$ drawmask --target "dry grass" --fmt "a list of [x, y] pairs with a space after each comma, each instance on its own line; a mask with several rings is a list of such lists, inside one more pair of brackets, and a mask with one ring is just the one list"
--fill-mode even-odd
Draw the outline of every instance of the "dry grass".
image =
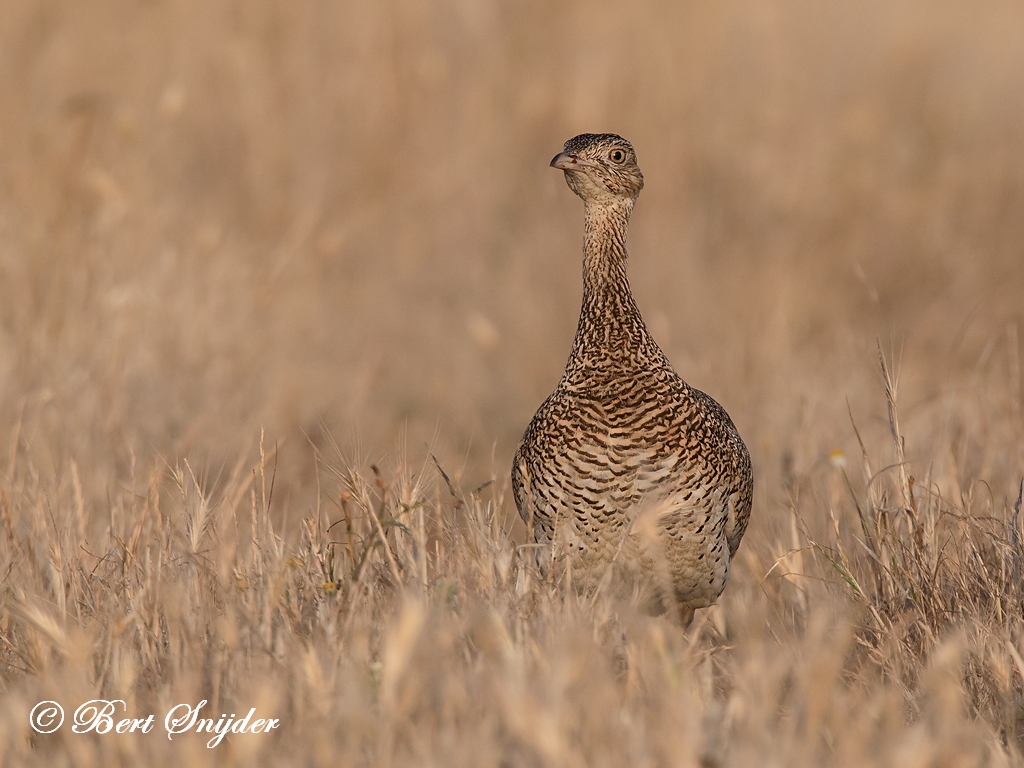
[[[769, 2], [582, 4], [459, 2], [350, 6], [310, 2], [9, 2], [0, 32], [0, 603], [0, 761], [3, 765], [268, 764], [337, 765], [1019, 765], [1024, 763], [1024, 594], [1019, 492], [1024, 471], [1021, 368], [1024, 266], [1024, 12], [1015, 2]], [[615, 130], [634, 140], [647, 181], [630, 233], [634, 290], [651, 327], [682, 374], [725, 404], [752, 449], [757, 480], [754, 516], [723, 601], [684, 633], [607, 596], [576, 596], [560, 576], [532, 570], [508, 491], [508, 462], [525, 423], [559, 376], [574, 330], [579, 282], [580, 206], [546, 164], [565, 138], [583, 130]], [[212, 751], [193, 736], [32, 734], [26, 713], [42, 698], [73, 706], [93, 698], [122, 699], [134, 717], [207, 698], [218, 712], [257, 709], [283, 721], [275, 733], [231, 738]]]

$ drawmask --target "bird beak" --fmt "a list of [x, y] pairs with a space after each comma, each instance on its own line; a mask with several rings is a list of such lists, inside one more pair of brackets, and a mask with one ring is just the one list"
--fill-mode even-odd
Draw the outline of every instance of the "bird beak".
[[586, 167], [590, 167], [592, 164], [585, 160], [583, 160], [565, 152], [561, 152], [552, 159], [550, 166], [564, 171], [579, 170]]

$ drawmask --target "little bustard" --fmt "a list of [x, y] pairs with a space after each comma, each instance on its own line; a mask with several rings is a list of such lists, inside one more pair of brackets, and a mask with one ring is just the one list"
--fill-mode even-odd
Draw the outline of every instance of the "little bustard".
[[753, 483], [749, 454], [729, 416], [714, 399], [684, 383], [650, 334], [634, 301], [627, 277], [625, 244], [628, 219], [644, 183], [632, 145], [616, 134], [582, 134], [568, 141], [550, 165], [565, 172], [566, 183], [585, 203], [582, 305], [576, 334], [563, 377], [530, 422], [513, 461], [512, 478], [515, 502], [531, 536], [550, 557], [569, 556], [574, 582], [585, 588], [596, 589], [605, 577], [620, 572], [656, 612], [669, 609], [684, 627], [691, 622], [694, 609], [711, 605], [722, 592], [750, 515]]

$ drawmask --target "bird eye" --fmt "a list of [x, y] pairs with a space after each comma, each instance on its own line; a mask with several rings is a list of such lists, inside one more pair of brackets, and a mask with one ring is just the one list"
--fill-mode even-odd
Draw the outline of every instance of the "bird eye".
[[621, 163], [625, 158], [624, 152], [620, 149], [616, 149], [611, 152], [609, 156], [612, 161], [616, 163]]

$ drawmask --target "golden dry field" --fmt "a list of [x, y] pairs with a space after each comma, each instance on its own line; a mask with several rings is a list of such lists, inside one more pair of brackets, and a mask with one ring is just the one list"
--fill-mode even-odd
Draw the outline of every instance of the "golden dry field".
[[[1019, 516], [1024, 456], [1024, 5], [1008, 0], [764, 0], [597, 2], [238, 0], [3, 0], [0, 46], [0, 766], [100, 766], [898, 766], [1024, 766], [1024, 544]], [[754, 515], [722, 600], [685, 631], [605, 594], [576, 594], [562, 574], [535, 570], [509, 493], [510, 458], [529, 418], [560, 377], [579, 312], [582, 206], [548, 162], [569, 136], [611, 130], [633, 141], [647, 182], [630, 225], [631, 283], [649, 326], [682, 376], [726, 406], [754, 456]], [[206, 700], [200, 717], [277, 718], [277, 729], [247, 734], [166, 733], [165, 714]], [[119, 701], [112, 721], [153, 717], [150, 732], [119, 733], [74, 711], [89, 700]], [[51, 734], [33, 731], [29, 712], [44, 699], [61, 704], [67, 720]]]

